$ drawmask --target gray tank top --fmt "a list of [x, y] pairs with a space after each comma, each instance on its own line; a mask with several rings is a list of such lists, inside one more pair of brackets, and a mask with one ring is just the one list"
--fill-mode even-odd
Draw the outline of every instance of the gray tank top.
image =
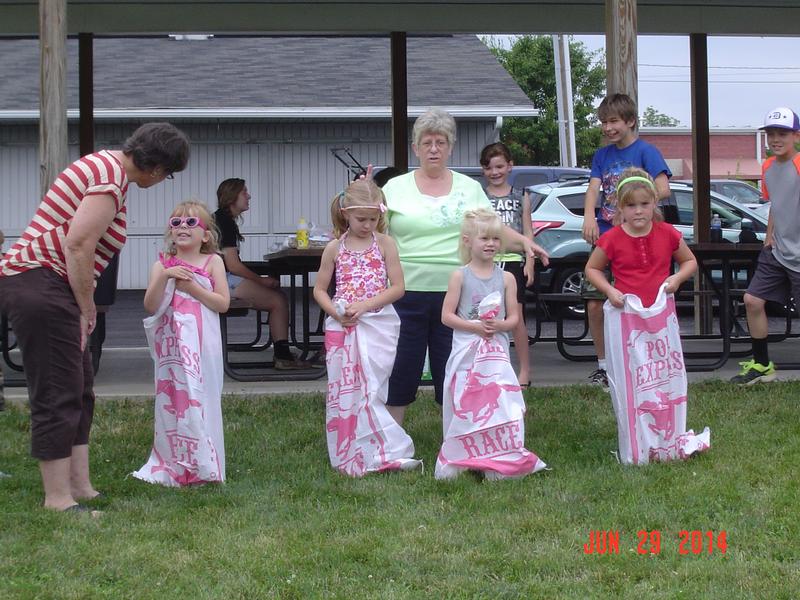
[[457, 312], [458, 316], [466, 320], [478, 320], [478, 307], [481, 301], [490, 293], [496, 291], [500, 292], [502, 301], [498, 320], [505, 318], [504, 293], [503, 269], [495, 265], [491, 276], [486, 279], [479, 278], [467, 265], [461, 267], [463, 279], [460, 298]]

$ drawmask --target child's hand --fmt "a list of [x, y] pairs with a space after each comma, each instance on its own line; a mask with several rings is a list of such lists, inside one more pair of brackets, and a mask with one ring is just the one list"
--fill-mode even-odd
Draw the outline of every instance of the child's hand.
[[584, 223], [582, 229], [582, 235], [584, 240], [589, 244], [594, 245], [599, 237], [599, 231], [596, 219], [595, 219], [593, 214], [591, 219], [584, 218]]
[[345, 316], [350, 318], [354, 321], [357, 321], [364, 313], [368, 311], [368, 308], [365, 302], [361, 301], [362, 302], [356, 302], [348, 305], [345, 310]]
[[534, 280], [535, 263], [534, 260], [526, 260], [523, 271], [526, 279], [526, 287], [529, 287], [533, 284]]
[[489, 319], [485, 320], [482, 320], [477, 323], [476, 332], [477, 334], [485, 339], [489, 339], [496, 334], [498, 330], [497, 325], [497, 321], [494, 319]]
[[667, 278], [664, 283], [666, 284], [665, 291], [670, 294], [675, 294], [678, 290], [680, 285], [676, 277], [674, 275]]
[[193, 295], [193, 290], [196, 283], [193, 279], [188, 280], [178, 279], [176, 281], [176, 290], [184, 292]]
[[173, 278], [179, 281], [184, 280], [184, 281], [193, 279], [193, 275], [192, 271], [185, 267], [181, 266], [174, 266], [164, 270], [168, 277]]
[[608, 299], [614, 307], [618, 308], [622, 308], [624, 305], [624, 294], [617, 289], [612, 287], [610, 291], [607, 295]]

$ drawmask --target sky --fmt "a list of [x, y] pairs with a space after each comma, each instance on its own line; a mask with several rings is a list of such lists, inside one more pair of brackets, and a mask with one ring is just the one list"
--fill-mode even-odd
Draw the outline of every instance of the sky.
[[[710, 126], [715, 127], [729, 127], [760, 126], [766, 113], [776, 106], [787, 106], [800, 112], [800, 37], [724, 37], [708, 36], [708, 45]], [[685, 126], [691, 125], [691, 101], [689, 59], [689, 40], [687, 36], [639, 36], [637, 43], [640, 112], [649, 106], [678, 119]], [[590, 49], [602, 49], [605, 45], [605, 36], [575, 36], [575, 40], [582, 41]]]
[[[773, 108], [786, 105], [800, 114], [800, 37], [726, 37], [708, 36], [709, 92], [710, 127], [758, 127], [762, 125], [764, 115]], [[648, 105], [680, 121], [680, 125], [691, 126], [691, 102], [688, 36], [639, 36], [637, 42], [640, 115]], [[574, 40], [582, 42], [591, 50], [605, 50], [605, 36], [573, 36]]]

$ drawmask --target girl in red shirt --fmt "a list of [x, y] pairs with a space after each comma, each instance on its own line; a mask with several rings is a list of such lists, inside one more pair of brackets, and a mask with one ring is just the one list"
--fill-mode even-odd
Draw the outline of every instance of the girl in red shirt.
[[[666, 282], [666, 293], [675, 293], [683, 283], [697, 271], [697, 262], [679, 232], [672, 225], [665, 223], [657, 205], [657, 194], [653, 180], [646, 171], [636, 168], [629, 168], [623, 172], [617, 185], [618, 210], [623, 222], [614, 227], [599, 238], [585, 268], [586, 277], [600, 291], [605, 294], [613, 306], [621, 309], [625, 293], [639, 296], [643, 307], [649, 307], [654, 303], [660, 287]], [[609, 264], [613, 274], [613, 284], [607, 281], [602, 272]], [[680, 269], [671, 275], [671, 263], [674, 258]]]

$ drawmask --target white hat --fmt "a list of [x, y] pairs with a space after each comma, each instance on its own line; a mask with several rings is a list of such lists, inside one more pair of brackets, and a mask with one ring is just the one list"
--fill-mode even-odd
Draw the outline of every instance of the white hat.
[[785, 129], [796, 131], [800, 131], [800, 120], [797, 114], [787, 107], [778, 107], [768, 112], [764, 119], [764, 124], [760, 129], [774, 128]]

